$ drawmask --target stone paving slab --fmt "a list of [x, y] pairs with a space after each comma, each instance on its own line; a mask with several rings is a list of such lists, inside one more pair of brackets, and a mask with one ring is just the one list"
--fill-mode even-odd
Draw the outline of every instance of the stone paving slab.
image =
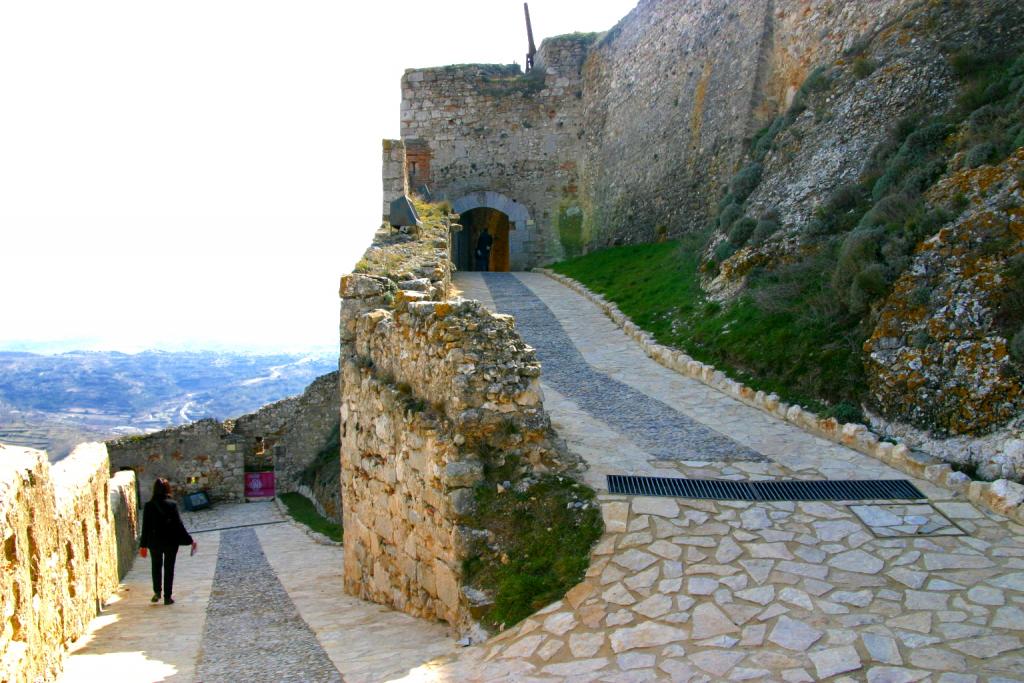
[[337, 547], [310, 543], [306, 535], [278, 525], [258, 527], [256, 533], [271, 565], [304, 621], [314, 630], [321, 645], [347, 683], [368, 683], [403, 678], [411, 670], [432, 659], [460, 650], [442, 624], [428, 622], [397, 611], [343, 594], [342, 550]]
[[[200, 546], [195, 557], [180, 553], [176, 569], [175, 606], [151, 605], [149, 562], [139, 558], [103, 614], [92, 621], [87, 634], [73, 645], [60, 681], [64, 683], [92, 683], [99, 680], [143, 682], [150, 681], [213, 682], [246, 678], [253, 680], [342, 680], [353, 683], [401, 679], [431, 660], [459, 649], [442, 624], [433, 624], [342, 593], [343, 548], [318, 544], [295, 526], [283, 522], [280, 512], [269, 502], [219, 506], [182, 515]], [[266, 601], [267, 585], [276, 580], [293, 610], [290, 618], [294, 627], [281, 632], [276, 643], [263, 628], [257, 633], [246, 630], [255, 623], [252, 614], [218, 633], [217, 656], [201, 673], [197, 665], [205, 652], [208, 658], [214, 652], [209, 639], [204, 643], [208, 607], [211, 601], [218, 556], [223, 555], [222, 538], [234, 534], [248, 536], [242, 549], [234, 548], [229, 555], [237, 559], [259, 547], [268, 565], [261, 571], [244, 571], [235, 577], [236, 594]], [[261, 669], [253, 650], [265, 646], [271, 656], [295, 647], [303, 633], [315, 635], [315, 647], [306, 639], [301, 645], [310, 665], [290, 674]], [[318, 649], [330, 660], [325, 670], [323, 657], [315, 654]], [[259, 670], [245, 675], [243, 671], [255, 664]], [[417, 675], [408, 680], [424, 680]]]
[[[1024, 527], [977, 508], [952, 492], [915, 478], [911, 481], [930, 498], [929, 511], [918, 501], [854, 501], [758, 503], [601, 495], [607, 532], [595, 548], [586, 579], [561, 600], [494, 639], [432, 669], [437, 676], [466, 681], [648, 681], [770, 680], [775, 681], [1024, 681]], [[646, 474], [645, 467], [671, 468], [676, 476], [737, 479], [906, 478], [904, 474], [862, 454], [808, 434], [655, 364], [593, 305], [547, 277], [516, 274], [557, 316], [573, 344], [592, 366], [770, 457], [770, 462], [680, 461], [667, 463], [648, 453], [637, 454], [635, 443], [597, 460], [596, 467], [620, 466], [623, 474]], [[600, 428], [592, 441], [585, 429], [572, 433], [567, 443], [589, 460], [616, 439]], [[579, 409], [545, 385], [546, 405], [556, 425], [575, 423]], [[487, 290], [479, 274], [460, 274], [457, 282], [470, 297]], [[963, 532], [946, 534], [947, 524], [925, 530], [939, 515]], [[885, 529], [912, 530], [917, 532], [886, 537]]]

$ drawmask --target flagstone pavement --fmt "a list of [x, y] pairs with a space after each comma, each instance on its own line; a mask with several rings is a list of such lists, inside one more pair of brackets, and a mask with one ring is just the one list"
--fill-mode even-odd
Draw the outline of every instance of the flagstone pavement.
[[[113, 602], [74, 649], [62, 680], [226, 680], [233, 671], [265, 680], [426, 681], [921, 681], [939, 683], [1024, 681], [1024, 528], [926, 481], [912, 479], [927, 501], [741, 502], [608, 495], [605, 474], [632, 474], [734, 479], [905, 479], [906, 475], [855, 451], [815, 437], [654, 363], [590, 302], [542, 274], [463, 274], [456, 280], [465, 295], [517, 317], [517, 325], [543, 361], [545, 404], [559, 433], [590, 464], [585, 480], [599, 490], [607, 531], [596, 547], [585, 580], [556, 603], [482, 644], [459, 649], [442, 628], [344, 595], [341, 589], [341, 548], [316, 544], [267, 504], [225, 506], [187, 520], [198, 532], [199, 554], [179, 558], [175, 606], [149, 604], [148, 563], [138, 562]], [[242, 613], [237, 619], [216, 616], [218, 603]], [[631, 399], [594, 394], [595, 385]]]

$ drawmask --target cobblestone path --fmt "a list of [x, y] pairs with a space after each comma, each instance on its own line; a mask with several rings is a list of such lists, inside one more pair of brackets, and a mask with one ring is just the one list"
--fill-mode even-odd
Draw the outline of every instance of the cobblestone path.
[[274, 504], [264, 502], [239, 505], [218, 505], [211, 509], [182, 513], [186, 525], [200, 545], [196, 556], [180, 552], [176, 568], [175, 605], [151, 604], [149, 562], [139, 558], [102, 614], [91, 622], [87, 634], [72, 646], [60, 683], [92, 683], [99, 681], [218, 683], [229, 681], [337, 681], [369, 683], [402, 679], [410, 670], [458, 649], [444, 627], [345, 594], [342, 585], [343, 548], [315, 543], [293, 523], [284, 519]]
[[542, 363], [545, 381], [588, 413], [629, 437], [655, 458], [667, 460], [765, 460], [764, 456], [688, 417], [663, 402], [645, 394], [597, 370], [587, 362], [574, 345], [551, 310], [512, 273], [488, 273], [483, 276], [498, 311], [514, 315], [520, 334], [536, 351]]
[[202, 643], [202, 653], [198, 669], [200, 681], [223, 681], [240, 679], [320, 683], [341, 682], [342, 678], [312, 631], [300, 616], [285, 590], [268, 563], [255, 532], [251, 527], [226, 531], [221, 534], [219, 553]]
[[[431, 669], [439, 680], [480, 681], [828, 681], [884, 683], [1006, 683], [1024, 680], [1024, 527], [974, 506], [957, 494], [923, 480], [911, 479], [929, 501], [743, 502], [599, 495], [606, 526], [584, 580], [560, 600], [497, 637]], [[908, 477], [872, 458], [812, 436], [654, 363], [591, 303], [543, 275], [523, 274], [496, 276], [515, 279], [550, 310], [570, 343], [592, 368], [767, 457], [767, 462], [738, 461], [727, 458], [661, 459], [630, 438], [609, 432], [606, 423], [578, 405], [572, 388], [558, 388], [538, 340], [530, 337], [531, 317], [517, 313], [517, 323], [544, 360], [545, 403], [560, 434], [599, 472], [732, 479], [875, 479]], [[494, 275], [460, 274], [457, 286], [502, 313], [516, 312], [499, 287], [487, 287]], [[604, 482], [592, 476], [587, 480], [600, 489]]]

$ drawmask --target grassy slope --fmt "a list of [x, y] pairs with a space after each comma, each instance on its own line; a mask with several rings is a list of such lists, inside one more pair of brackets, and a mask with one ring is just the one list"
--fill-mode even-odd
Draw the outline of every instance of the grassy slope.
[[326, 519], [317, 512], [310, 500], [298, 493], [285, 493], [278, 496], [285, 505], [290, 515], [296, 520], [304, 524], [314, 531], [320, 533], [337, 542], [341, 542], [343, 534], [341, 526]]
[[827, 406], [844, 404], [843, 409], [850, 411], [863, 387], [863, 372], [858, 356], [842, 341], [848, 330], [819, 316], [803, 318], [792, 312], [765, 312], [746, 297], [723, 307], [705, 300], [699, 286], [699, 238], [686, 243], [671, 242], [606, 249], [553, 266], [556, 271], [578, 280], [617, 303], [621, 310], [662, 343], [682, 349], [693, 357], [726, 370], [729, 375], [759, 389], [776, 392], [786, 400], [828, 412]]

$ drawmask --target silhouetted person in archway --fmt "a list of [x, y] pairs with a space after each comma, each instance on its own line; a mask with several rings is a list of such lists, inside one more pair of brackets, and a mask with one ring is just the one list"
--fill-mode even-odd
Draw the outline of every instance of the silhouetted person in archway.
[[154, 483], [152, 498], [144, 505], [140, 555], [145, 558], [148, 549], [152, 559], [152, 578], [154, 594], [150, 602], [158, 602], [161, 597], [161, 586], [165, 606], [175, 604], [172, 595], [175, 563], [178, 547], [184, 545], [191, 545], [193, 554], [198, 545], [185, 529], [176, 503], [171, 497], [171, 486], [166, 478], [157, 478]]
[[477, 241], [475, 254], [476, 260], [476, 271], [489, 271], [489, 259], [493, 241], [488, 229], [485, 228], [480, 234]]

